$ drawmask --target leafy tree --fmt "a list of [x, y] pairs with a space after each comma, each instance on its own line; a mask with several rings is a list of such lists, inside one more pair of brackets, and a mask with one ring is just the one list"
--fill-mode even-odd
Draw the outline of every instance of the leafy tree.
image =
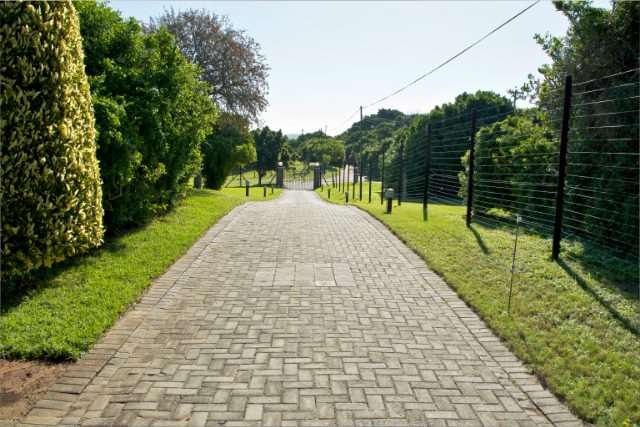
[[280, 158], [281, 150], [287, 139], [280, 130], [276, 132], [266, 127], [252, 131], [256, 151], [257, 159], [255, 165], [258, 172], [259, 181], [257, 185], [262, 185], [262, 179], [268, 170], [272, 170], [275, 169]]
[[[503, 96], [490, 91], [478, 91], [474, 94], [464, 93], [457, 96], [453, 102], [437, 106], [427, 114], [416, 116], [410, 126], [406, 127], [403, 133], [405, 163], [403, 180], [414, 197], [421, 193], [424, 179], [425, 148], [427, 141], [426, 129], [430, 122], [432, 126], [431, 153], [432, 157], [431, 162], [432, 174], [437, 175], [437, 179], [432, 181], [440, 196], [447, 198], [458, 197], [458, 173], [465, 171], [460, 159], [468, 149], [468, 140], [472, 111], [477, 110], [477, 128], [491, 124], [504, 118], [513, 108], [511, 101]], [[384, 157], [388, 165], [388, 176], [396, 178], [398, 172], [395, 168], [399, 168], [399, 159], [392, 157], [388, 154]], [[399, 136], [394, 143], [395, 147], [393, 151], [399, 155]]]
[[198, 69], [183, 56], [176, 46], [174, 37], [164, 29], [145, 35], [135, 20], [124, 21], [119, 13], [101, 3], [79, 2], [77, 6], [86, 55], [85, 60], [95, 110], [98, 133], [98, 154], [103, 182], [103, 204], [105, 208], [105, 223], [111, 232], [145, 222], [152, 216], [169, 210], [184, 194], [201, 161], [199, 147], [206, 134], [210, 133], [215, 119], [215, 108], [208, 96], [209, 89], [205, 82], [200, 82]]
[[[553, 61], [552, 64], [546, 64], [538, 69], [543, 77], [541, 82], [534, 81], [532, 86], [539, 89], [538, 95], [541, 107], [551, 109], [560, 105], [562, 99], [557, 94], [564, 86], [565, 75], [572, 75], [574, 82], [585, 82], [620, 73], [622, 71], [638, 69], [639, 48], [640, 2], [615, 1], [611, 10], [594, 7], [585, 1], [575, 2], [553, 1], [557, 9], [568, 18], [570, 25], [565, 37], [560, 37], [536, 35], [536, 40]], [[638, 81], [638, 72], [614, 77], [612, 87], [617, 84]], [[636, 90], [629, 88], [631, 93]]]
[[305, 151], [309, 153], [311, 161], [316, 161], [321, 162], [323, 166], [341, 166], [343, 160], [345, 155], [345, 146], [343, 142], [337, 139], [325, 136], [325, 137], [307, 139], [303, 146]]
[[[548, 197], [549, 189], [555, 187], [557, 179], [553, 172], [557, 172], [557, 133], [547, 125], [543, 115], [534, 109], [520, 111], [501, 121], [480, 129], [476, 136], [476, 150], [475, 173], [482, 178], [476, 180], [474, 186], [475, 193], [482, 202], [475, 205], [473, 210], [477, 213], [488, 213], [493, 209], [507, 210], [512, 213], [521, 214], [527, 219], [547, 221], [553, 217], [555, 208], [555, 197]], [[469, 162], [470, 154], [468, 150], [462, 159], [466, 172], [459, 172], [460, 184], [460, 195], [466, 197]], [[535, 180], [530, 180], [533, 175]]]
[[[374, 151], [378, 151], [382, 148], [382, 144], [388, 146], [396, 135], [399, 129], [411, 123], [413, 116], [404, 114], [398, 110], [386, 109], [380, 109], [376, 114], [368, 115], [363, 117], [362, 121], [354, 122], [352, 126], [346, 131], [339, 135], [339, 139], [345, 141], [345, 144], [351, 154], [349, 159], [352, 163], [360, 153], [360, 144], [363, 143], [363, 150], [366, 152], [368, 147], [375, 145]], [[363, 138], [367, 138], [367, 144], [364, 143]]]
[[5, 2], [0, 5], [0, 52], [3, 59], [0, 72], [1, 146], [2, 177], [1, 182], [2, 278], [22, 275], [42, 266], [47, 266], [99, 245], [103, 238], [100, 175], [96, 155], [94, 119], [88, 83], [83, 64], [83, 54], [77, 15], [72, 4], [65, 2]]
[[565, 200], [569, 207], [565, 223], [572, 231], [602, 245], [622, 249], [638, 258], [638, 231], [640, 227], [639, 180], [637, 154], [640, 150], [640, 145], [637, 95], [640, 76], [638, 69], [640, 54], [640, 2], [615, 1], [610, 10], [594, 7], [587, 2], [554, 2], [556, 9], [568, 18], [570, 26], [565, 36], [536, 36], [537, 41], [553, 61], [541, 67], [542, 81], [531, 79], [530, 86], [533, 98], [537, 99], [539, 107], [548, 114], [550, 127], [559, 131], [565, 76], [571, 74], [574, 84], [571, 114], [571, 126], [566, 184], [570, 189]]
[[243, 31], [235, 29], [226, 16], [219, 16], [212, 12], [192, 10], [182, 11], [177, 13], [170, 9], [157, 19], [152, 19], [148, 29], [153, 30], [164, 27], [175, 36], [182, 53], [202, 69], [202, 77], [211, 87], [210, 93], [219, 108], [242, 116], [254, 123], [258, 123], [260, 113], [265, 110], [268, 104], [266, 97], [268, 90], [267, 78], [269, 69], [257, 43]]
[[213, 129], [213, 133], [208, 136], [202, 145], [203, 161], [203, 172], [207, 188], [220, 189], [232, 169], [238, 166], [242, 167], [256, 160], [256, 152], [252, 136], [248, 128], [248, 123], [246, 119], [235, 114], [223, 112], [219, 117]]

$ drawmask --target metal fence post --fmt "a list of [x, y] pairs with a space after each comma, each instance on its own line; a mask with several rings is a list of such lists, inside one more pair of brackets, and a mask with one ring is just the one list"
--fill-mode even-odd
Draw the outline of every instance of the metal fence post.
[[557, 190], [556, 201], [556, 206], [552, 250], [552, 259], [557, 260], [559, 255], [562, 230], [565, 179], [566, 177], [566, 161], [568, 145], [568, 132], [570, 115], [572, 86], [572, 78], [569, 74], [565, 79], [565, 84], [562, 121], [560, 146]]
[[401, 206], [402, 198], [403, 183], [404, 163], [404, 142], [405, 141], [401, 140], [400, 149], [400, 159], [399, 176], [398, 183], [399, 181], [398, 192], [398, 206]]
[[427, 220], [428, 199], [429, 183], [430, 164], [431, 150], [431, 126], [430, 122], [427, 126], [427, 136], [425, 150], [425, 167], [424, 178], [423, 201], [423, 220]]
[[469, 142], [470, 149], [469, 168], [468, 184], [467, 193], [467, 201], [466, 224], [467, 227], [470, 227], [471, 221], [472, 206], [473, 202], [474, 174], [475, 152], [475, 142], [476, 122], [476, 118], [477, 112], [475, 109], [472, 113], [471, 124], [471, 128]]
[[369, 183], [368, 202], [369, 203], [371, 203], [372, 197], [372, 181], [373, 161], [373, 157], [370, 153], [369, 160], [369, 172], [368, 177]]
[[[359, 169], [359, 200], [362, 201], [362, 177], [364, 169], [363, 168], [363, 159], [362, 155], [363, 143], [362, 138], [363, 134], [362, 123], [363, 113], [363, 109], [360, 105], [360, 129], [359, 158], [360, 162]], [[354, 193], [355, 195], [355, 190]]]
[[357, 167], [357, 161], [354, 155], [354, 163], [353, 170], [354, 168], [353, 175], [352, 192], [353, 196], [353, 200], [355, 200], [356, 189], [356, 185], [358, 180], [358, 176], [361, 172]]
[[384, 174], [385, 170], [384, 155], [384, 151], [382, 152], [381, 161], [381, 183], [380, 200], [381, 206], [384, 202], [384, 196], [383, 198], [384, 190]]

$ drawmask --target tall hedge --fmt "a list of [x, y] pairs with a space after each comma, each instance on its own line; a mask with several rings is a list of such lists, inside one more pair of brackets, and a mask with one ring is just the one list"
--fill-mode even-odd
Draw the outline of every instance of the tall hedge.
[[41, 266], [50, 266], [55, 262], [87, 250], [101, 243], [103, 235], [102, 220], [101, 187], [96, 151], [93, 109], [83, 63], [83, 54], [77, 15], [71, 2], [3, 2], [0, 6], [0, 68], [2, 93], [0, 97], [0, 110], [2, 177], [1, 181], [2, 261], [2, 277], [21, 275]]
[[103, 188], [104, 221], [107, 233], [115, 233], [144, 223], [154, 216], [164, 213], [175, 205], [186, 193], [192, 178], [201, 167], [200, 145], [211, 132], [216, 118], [216, 109], [208, 94], [211, 88], [199, 79], [199, 69], [181, 54], [173, 36], [164, 29], [145, 34], [136, 19], [124, 20], [119, 13], [103, 3], [79, 2], [76, 4], [85, 53], [85, 63], [95, 110], [98, 150]]

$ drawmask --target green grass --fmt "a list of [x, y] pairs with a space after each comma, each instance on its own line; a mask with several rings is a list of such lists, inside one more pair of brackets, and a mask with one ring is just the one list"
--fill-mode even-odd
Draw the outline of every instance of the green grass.
[[[495, 226], [493, 222], [475, 223], [467, 230], [464, 219], [465, 207], [430, 204], [428, 221], [422, 221], [422, 203], [394, 203], [392, 215], [385, 214], [378, 195], [368, 204], [368, 184], [363, 187], [363, 202], [355, 202], [352, 195], [349, 202], [367, 211], [385, 224], [427, 262], [489, 325], [541, 380], [571, 407], [582, 419], [601, 425], [632, 425], [640, 423], [640, 339], [638, 333], [640, 321], [640, 302], [637, 295], [623, 290], [637, 289], [638, 277], [637, 269], [627, 272], [617, 270], [614, 265], [594, 271], [574, 260], [550, 261], [550, 240], [533, 232], [521, 232], [518, 245], [511, 316], [507, 312], [511, 260], [514, 244], [513, 228]], [[344, 194], [332, 188], [331, 202], [344, 203]], [[326, 186], [319, 194], [327, 199]]]
[[[61, 360], [75, 360], [90, 348], [142, 294], [157, 277], [190, 248], [203, 232], [234, 207], [248, 200], [263, 200], [262, 191], [252, 189], [250, 198], [244, 197], [244, 189], [191, 190], [188, 198], [170, 214], [154, 220], [143, 227], [106, 241], [101, 247], [32, 275], [30, 283], [22, 288], [4, 283], [2, 289], [0, 328], [0, 356], [4, 358]], [[268, 199], [276, 198], [282, 190], [267, 191]]]

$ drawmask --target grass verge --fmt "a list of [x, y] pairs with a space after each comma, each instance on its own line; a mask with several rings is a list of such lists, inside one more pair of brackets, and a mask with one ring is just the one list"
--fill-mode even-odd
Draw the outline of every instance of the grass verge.
[[[75, 360], [90, 348], [142, 294], [157, 277], [190, 248], [195, 241], [212, 225], [234, 207], [248, 200], [264, 200], [262, 191], [252, 188], [250, 197], [245, 197], [244, 189], [192, 190], [183, 203], [168, 215], [155, 219], [145, 226], [108, 240], [100, 247], [85, 254], [65, 261], [49, 269], [44, 269], [31, 276], [29, 284], [23, 289], [11, 284], [2, 284], [0, 327], [0, 357], [23, 359]], [[282, 190], [267, 190], [267, 200], [278, 196]]]
[[[601, 425], [638, 425], [640, 421], [640, 339], [638, 333], [640, 303], [638, 296], [620, 290], [637, 288], [637, 272], [622, 276], [614, 267], [593, 272], [574, 260], [550, 261], [550, 239], [521, 229], [518, 246], [511, 313], [507, 313], [511, 263], [514, 247], [514, 230], [488, 221], [475, 221], [470, 229], [465, 226], [465, 207], [430, 204], [428, 221], [422, 221], [422, 203], [394, 203], [392, 214], [384, 214], [386, 206], [380, 205], [379, 184], [374, 183], [372, 204], [368, 204], [368, 183], [363, 188], [363, 202], [359, 201], [358, 185], [349, 202], [365, 210], [385, 224], [428, 263], [489, 325], [533, 372], [583, 419]], [[332, 188], [330, 202], [345, 203], [344, 194]], [[619, 283], [614, 287], [610, 282], [616, 280], [636, 281], [633, 285]], [[317, 193], [326, 200], [328, 193], [326, 187]]]

